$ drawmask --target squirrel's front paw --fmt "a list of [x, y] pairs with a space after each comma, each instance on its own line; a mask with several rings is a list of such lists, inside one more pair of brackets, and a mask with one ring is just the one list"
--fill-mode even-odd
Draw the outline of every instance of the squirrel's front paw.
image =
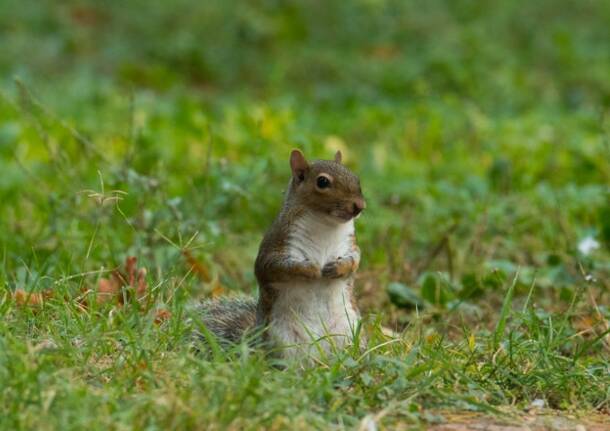
[[326, 278], [340, 278], [348, 275], [352, 273], [354, 264], [353, 259], [349, 258], [339, 258], [335, 260], [327, 263], [326, 263], [322, 269], [322, 276]]
[[301, 273], [304, 278], [309, 279], [318, 279], [323, 275], [319, 266], [307, 260], [301, 265]]

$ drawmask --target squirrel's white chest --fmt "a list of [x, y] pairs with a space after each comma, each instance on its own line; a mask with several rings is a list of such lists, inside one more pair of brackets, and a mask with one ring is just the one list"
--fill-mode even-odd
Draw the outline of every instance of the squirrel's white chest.
[[352, 238], [354, 234], [354, 224], [353, 220], [346, 223], [338, 224], [326, 222], [319, 219], [318, 217], [308, 214], [295, 221], [288, 236], [288, 252], [291, 258], [298, 260], [308, 259], [323, 268], [324, 264], [348, 253], [352, 244]]
[[[321, 279], [313, 281], [294, 281], [285, 286], [277, 286], [278, 295], [271, 310], [270, 335], [279, 344], [285, 346], [301, 346], [284, 350], [284, 356], [297, 356], [309, 352], [315, 352], [315, 347], [307, 347], [311, 341], [327, 336], [329, 337], [322, 343], [325, 350], [329, 350], [331, 345], [342, 347], [351, 337], [357, 324], [359, 317], [351, 302], [351, 279]], [[352, 246], [354, 230], [353, 220], [344, 224], [330, 225], [309, 217], [304, 217], [294, 224], [294, 228], [289, 237], [288, 248], [291, 258], [298, 260], [308, 259], [323, 268], [324, 264], [348, 253]]]

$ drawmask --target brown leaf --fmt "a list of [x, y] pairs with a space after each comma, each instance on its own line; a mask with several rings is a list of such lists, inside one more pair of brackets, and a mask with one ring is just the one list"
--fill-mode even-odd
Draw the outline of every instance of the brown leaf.
[[168, 310], [164, 309], [160, 309], [156, 311], [154, 323], [156, 324], [160, 324], [167, 320], [171, 317], [171, 312]]
[[23, 306], [36, 306], [34, 307], [42, 306], [45, 300], [50, 299], [53, 295], [52, 290], [46, 290], [42, 292], [28, 292], [23, 289], [16, 289], [13, 294], [13, 298], [18, 305]]
[[127, 278], [126, 278], [128, 286], [135, 286], [137, 266], [136, 268], [137, 261], [137, 258], [134, 256], [129, 256], [126, 258], [125, 265], [126, 272]]
[[[126, 299], [133, 298], [142, 303], [145, 310], [149, 309], [150, 303], [144, 304], [149, 295], [149, 286], [146, 280], [147, 269], [137, 267], [137, 258], [133, 256], [128, 256], [125, 261], [123, 269], [119, 268], [113, 270], [108, 278], [99, 278], [95, 300], [97, 304], [114, 304], [118, 306], [124, 305]], [[38, 292], [27, 292], [23, 289], [16, 289], [12, 295], [15, 302], [20, 306], [41, 307], [45, 301], [53, 296], [53, 292], [49, 290]], [[66, 297], [66, 301], [75, 301], [82, 311], [88, 307], [92, 289], [84, 288], [76, 299]], [[159, 323], [169, 318], [172, 314], [166, 310], [159, 310], [155, 315], [155, 322]]]
[[144, 299], [147, 293], [148, 289], [148, 285], [146, 282], [146, 278], [147, 270], [144, 268], [139, 268], [137, 275], [137, 279], [135, 289], [136, 287], [136, 296], [138, 300]]
[[589, 332], [593, 330], [600, 322], [595, 316], [580, 316], [573, 324], [575, 329], [576, 329], [580, 332]]
[[142, 301], [146, 296], [148, 292], [148, 285], [146, 281], [147, 270], [144, 268], [137, 269], [137, 258], [134, 256], [128, 256], [125, 261], [123, 273], [120, 269], [115, 269], [112, 273], [110, 279], [100, 279], [98, 287], [98, 303], [106, 303], [116, 301], [117, 304], [121, 305], [125, 302], [125, 298], [129, 298], [134, 293], [137, 300]]
[[203, 282], [209, 283], [212, 279], [209, 271], [205, 265], [195, 258], [189, 250], [183, 250], [182, 253], [186, 260], [190, 270], [192, 270]]
[[[115, 304], [119, 306], [123, 305], [126, 298], [128, 299], [134, 295], [137, 300], [141, 302], [146, 298], [148, 291], [148, 285], [146, 281], [147, 270], [144, 268], [137, 268], [137, 258], [133, 256], [128, 256], [125, 261], [124, 267], [124, 271], [118, 268], [112, 271], [109, 278], [101, 278], [98, 282], [96, 300], [97, 304]], [[83, 292], [83, 297], [79, 302], [83, 307], [87, 307], [89, 290]]]
[[214, 282], [211, 293], [211, 296], [214, 298], [221, 296], [225, 293], [225, 289], [218, 279], [217, 278]]
[[98, 304], [102, 304], [112, 302], [117, 299], [120, 294], [120, 290], [121, 286], [114, 276], [113, 278], [109, 279], [100, 279], [98, 284], [97, 299], [96, 299]]

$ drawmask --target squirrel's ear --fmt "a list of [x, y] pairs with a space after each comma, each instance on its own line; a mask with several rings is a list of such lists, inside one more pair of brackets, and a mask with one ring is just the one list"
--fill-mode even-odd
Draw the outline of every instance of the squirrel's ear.
[[295, 149], [291, 152], [290, 159], [290, 164], [292, 172], [294, 177], [300, 181], [303, 181], [305, 172], [309, 167], [309, 165], [303, 154], [300, 150]]
[[338, 150], [335, 154], [334, 161], [337, 163], [341, 163], [342, 161], [342, 154], [340, 150]]

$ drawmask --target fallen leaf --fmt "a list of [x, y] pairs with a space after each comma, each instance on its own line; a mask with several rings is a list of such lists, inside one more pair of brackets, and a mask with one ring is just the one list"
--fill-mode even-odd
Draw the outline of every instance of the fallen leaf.
[[573, 324], [574, 328], [581, 332], [589, 332], [593, 330], [600, 322], [600, 320], [593, 316], [582, 316], [574, 321]]
[[199, 260], [194, 257], [190, 251], [186, 249], [182, 251], [183, 256], [185, 257], [190, 270], [198, 276], [203, 282], [209, 283], [212, 279], [209, 271], [206, 266], [202, 264]]
[[146, 277], [147, 271], [145, 268], [140, 268], [137, 273], [136, 288], [136, 296], [138, 300], [144, 299], [147, 293], [148, 289], [148, 285], [146, 281]]
[[100, 279], [99, 281], [97, 295], [96, 300], [98, 304], [102, 304], [106, 303], [111, 302], [116, 298], [120, 291], [120, 284], [113, 278], [109, 279]]
[[146, 298], [148, 291], [148, 285], [146, 281], [147, 270], [144, 268], [137, 269], [137, 258], [134, 256], [128, 256], [125, 261], [124, 268], [124, 273], [117, 269], [112, 272], [110, 279], [104, 278], [100, 279], [98, 283], [97, 298], [97, 303], [100, 304], [116, 302], [119, 305], [123, 305], [126, 298], [129, 299], [134, 292], [135, 297], [138, 301], [142, 301]]
[[218, 279], [216, 279], [213, 284], [213, 286], [211, 292], [211, 296], [214, 298], [221, 296], [225, 293], [225, 289]]
[[52, 297], [52, 291], [48, 290], [41, 292], [28, 292], [23, 289], [16, 289], [13, 294], [13, 298], [18, 305], [23, 306], [34, 306], [38, 307], [43, 305], [44, 301]]
[[[97, 288], [84, 288], [78, 298], [66, 298], [67, 301], [74, 301], [82, 311], [87, 309], [92, 295], [95, 295], [95, 301], [98, 305], [107, 304], [113, 304], [120, 307], [133, 298], [142, 304], [149, 299], [149, 286], [146, 280], [147, 272], [146, 268], [137, 268], [137, 258], [133, 256], [128, 256], [122, 268], [116, 268], [111, 272], [109, 277], [99, 279]], [[54, 296], [52, 290], [45, 290], [41, 292], [28, 292], [23, 289], [16, 289], [11, 295], [17, 305], [37, 308], [42, 306], [46, 300]], [[155, 311], [154, 322], [158, 324], [171, 318], [171, 312], [164, 309]], [[149, 310], [151, 304], [147, 303], [143, 307], [144, 311]]]
[[164, 309], [160, 309], [156, 311], [155, 316], [154, 323], [156, 324], [160, 324], [168, 320], [171, 316], [171, 312], [168, 310]]

